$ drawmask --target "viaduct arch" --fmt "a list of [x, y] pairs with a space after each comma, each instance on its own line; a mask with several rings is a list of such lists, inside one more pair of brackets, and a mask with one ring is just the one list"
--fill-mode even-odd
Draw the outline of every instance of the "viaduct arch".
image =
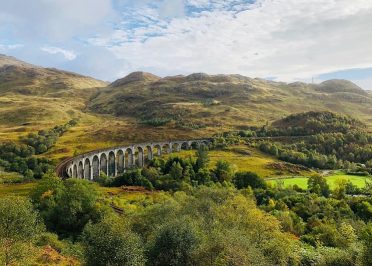
[[97, 150], [86, 153], [67, 159], [59, 164], [56, 169], [58, 176], [65, 178], [80, 178], [94, 181], [102, 173], [113, 177], [125, 172], [125, 170], [137, 167], [143, 167], [146, 160], [150, 160], [154, 158], [154, 156], [160, 156], [164, 153], [168, 153], [177, 152], [183, 149], [190, 149], [203, 145], [207, 145], [212, 141], [209, 139], [198, 139], [196, 140], [173, 141], [157, 142], [143, 143]]

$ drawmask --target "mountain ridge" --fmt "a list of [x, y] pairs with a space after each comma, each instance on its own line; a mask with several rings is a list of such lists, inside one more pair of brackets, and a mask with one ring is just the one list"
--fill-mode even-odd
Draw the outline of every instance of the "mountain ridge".
[[64, 135], [51, 153], [55, 153], [59, 159], [76, 153], [119, 144], [141, 142], [150, 140], [179, 139], [209, 137], [222, 131], [246, 129], [250, 126], [261, 126], [290, 114], [311, 111], [330, 111], [358, 118], [370, 126], [372, 125], [372, 94], [360, 92], [356, 85], [348, 82], [342, 82], [339, 90], [337, 86], [340, 82], [329, 82], [324, 85], [297, 82], [291, 83], [278, 82], [239, 75], [210, 75], [202, 73], [161, 77], [145, 72], [135, 72], [113, 82], [109, 83], [58, 69], [35, 67], [16, 59], [7, 57], [7, 64], [0, 68], [0, 141], [15, 139], [30, 132], [35, 132], [64, 124], [72, 119], [79, 121], [78, 125]]
[[[311, 84], [300, 82], [289, 83], [272, 81], [230, 74], [209, 75], [205, 73], [194, 73], [186, 76], [182, 75], [170, 76], [161, 78], [148, 73], [134, 72], [104, 88], [95, 95], [88, 104], [88, 109], [93, 112], [118, 116], [133, 115], [141, 120], [164, 119], [168, 116], [175, 120], [183, 119], [192, 113], [191, 108], [204, 107], [204, 113], [209, 112], [205, 109], [213, 109], [205, 102], [212, 102], [217, 103], [224, 108], [230, 108], [234, 111], [244, 112], [245, 105], [250, 104], [256, 111], [261, 106], [273, 114], [269, 116], [265, 115], [270, 120], [278, 118], [277, 114], [285, 115], [294, 111], [302, 111], [304, 106], [310, 112], [312, 107], [319, 111], [328, 110], [351, 115], [353, 111], [345, 110], [343, 106], [352, 105], [351, 109], [365, 108], [367, 110], [361, 110], [364, 115], [369, 115], [371, 111], [367, 104], [372, 104], [372, 96], [352, 82], [345, 80], [330, 80], [317, 84]], [[271, 111], [281, 109], [276, 115]], [[133, 84], [133, 77], [138, 77]], [[149, 78], [143, 78], [145, 74]], [[220, 110], [221, 115], [223, 110]]]
[[42, 96], [48, 93], [54, 93], [62, 90], [79, 89], [98, 87], [103, 87], [108, 85], [108, 83], [86, 76], [71, 72], [54, 68], [45, 68], [33, 65], [9, 56], [0, 55], [0, 94], [9, 93], [17, 93], [31, 95], [37, 95]]

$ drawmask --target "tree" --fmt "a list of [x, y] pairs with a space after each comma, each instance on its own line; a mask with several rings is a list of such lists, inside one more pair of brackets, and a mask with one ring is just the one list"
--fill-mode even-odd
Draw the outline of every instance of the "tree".
[[85, 250], [85, 256], [87, 265], [97, 266], [106, 265], [116, 266], [127, 265], [136, 266], [145, 265], [144, 249], [139, 237], [128, 229], [124, 222], [119, 218], [115, 216], [111, 216], [105, 218], [97, 224], [88, 223], [83, 231], [82, 238]]
[[275, 156], [278, 156], [278, 149], [275, 144], [270, 147], [270, 152], [269, 150], [270, 154], [271, 154]]
[[315, 193], [322, 196], [328, 197], [330, 193], [330, 189], [328, 184], [327, 183], [325, 178], [319, 175], [314, 175], [308, 178], [308, 188], [310, 192]]
[[265, 181], [255, 173], [253, 172], [239, 172], [241, 173], [237, 173], [234, 178], [234, 182], [235, 186], [239, 189], [246, 188], [249, 186], [254, 189], [257, 188], [261, 188], [265, 189], [267, 186]]
[[364, 220], [366, 221], [370, 221], [372, 218], [372, 205], [367, 201], [362, 201], [358, 203], [357, 203], [355, 207], [356, 209], [356, 214]]
[[44, 212], [50, 212], [55, 206], [56, 208], [58, 198], [60, 197], [63, 189], [63, 181], [59, 178], [54, 176], [54, 173], [50, 172], [44, 175], [41, 181], [37, 183], [37, 186], [31, 191], [30, 196], [33, 203], [38, 210], [39, 210], [42, 217], [45, 218], [50, 214]]
[[234, 174], [234, 170], [231, 165], [231, 164], [225, 161], [222, 160], [218, 160], [215, 168], [214, 171], [217, 181], [221, 182], [228, 181], [228, 182], [232, 180]]
[[195, 177], [195, 179], [198, 183], [199, 184], [204, 184], [210, 181], [210, 171], [208, 169], [204, 168], [200, 169], [199, 170], [196, 174]]
[[194, 265], [194, 258], [193, 253], [199, 245], [199, 242], [195, 228], [191, 226], [189, 222], [177, 222], [179, 223], [170, 224], [166, 225], [161, 229], [157, 235], [153, 244], [149, 251], [149, 258], [152, 265], [161, 265], [163, 266], [170, 265], [174, 266], [179, 265]]
[[183, 169], [180, 163], [181, 162], [173, 162], [173, 163], [170, 169], [169, 173], [171, 177], [175, 180], [180, 180], [182, 178], [183, 174]]
[[204, 145], [201, 145], [196, 152], [196, 155], [197, 159], [195, 163], [195, 171], [196, 173], [199, 169], [204, 168], [206, 167], [208, 162], [209, 162], [208, 149], [208, 147]]
[[63, 236], [77, 236], [83, 229], [86, 224], [91, 220], [96, 220], [99, 218], [100, 212], [96, 204], [98, 193], [94, 186], [86, 180], [76, 179], [69, 179], [62, 181], [51, 174], [51, 175], [45, 177], [31, 193], [32, 201], [40, 212], [45, 222], [48, 229], [54, 231]]
[[338, 199], [342, 199], [346, 197], [346, 192], [347, 192], [346, 188], [347, 186], [348, 180], [342, 179], [337, 179], [335, 183], [336, 183], [336, 187], [333, 191], [333, 196]]
[[94, 187], [89, 182], [85, 180], [71, 178], [64, 181], [64, 188], [62, 193], [58, 200], [55, 208], [53, 217], [54, 221], [54, 229], [63, 235], [70, 234], [74, 235], [79, 234], [87, 223], [91, 220], [97, 220], [99, 217], [99, 210], [97, 209], [96, 202], [98, 197], [98, 193]]
[[25, 259], [30, 258], [29, 250], [32, 242], [38, 234], [43, 228], [38, 219], [38, 214], [33, 209], [32, 205], [28, 200], [16, 197], [0, 198], [0, 262], [5, 265], [25, 264]]
[[372, 222], [368, 223], [365, 229], [363, 230], [361, 238], [364, 244], [363, 249], [362, 261], [363, 265], [367, 266], [368, 265], [372, 265]]

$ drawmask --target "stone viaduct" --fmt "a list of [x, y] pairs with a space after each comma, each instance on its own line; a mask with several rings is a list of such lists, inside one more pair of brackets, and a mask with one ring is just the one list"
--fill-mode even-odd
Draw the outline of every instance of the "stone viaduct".
[[179, 151], [182, 149], [191, 149], [203, 145], [208, 145], [211, 141], [208, 139], [199, 139], [195, 140], [173, 141], [135, 144], [131, 145], [97, 150], [82, 154], [64, 161], [56, 169], [58, 176], [65, 178], [72, 177], [85, 179], [94, 181], [102, 172], [109, 176], [116, 176], [124, 172], [128, 169], [136, 167], [143, 167], [146, 160], [150, 160], [154, 158], [155, 155], [160, 156], [165, 153], [170, 153]]

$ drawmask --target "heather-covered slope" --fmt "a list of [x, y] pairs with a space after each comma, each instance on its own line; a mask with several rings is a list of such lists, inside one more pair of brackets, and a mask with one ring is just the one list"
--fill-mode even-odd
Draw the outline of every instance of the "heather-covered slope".
[[176, 127], [183, 128], [228, 127], [239, 127], [248, 124], [260, 124], [275, 120], [289, 114], [306, 111], [323, 111], [328, 110], [357, 117], [371, 124], [372, 106], [372, 97], [368, 93], [349, 81], [343, 80], [332, 80], [324, 82], [318, 85], [301, 83], [293, 83], [289, 84], [250, 78], [238, 75], [209, 75], [201, 73], [184, 76], [179, 76], [159, 78], [150, 74], [136, 72], [111, 84], [106, 88], [98, 92], [91, 100], [88, 105], [90, 110], [97, 113], [111, 114], [120, 117], [128, 116], [150, 124], [165, 124]]

